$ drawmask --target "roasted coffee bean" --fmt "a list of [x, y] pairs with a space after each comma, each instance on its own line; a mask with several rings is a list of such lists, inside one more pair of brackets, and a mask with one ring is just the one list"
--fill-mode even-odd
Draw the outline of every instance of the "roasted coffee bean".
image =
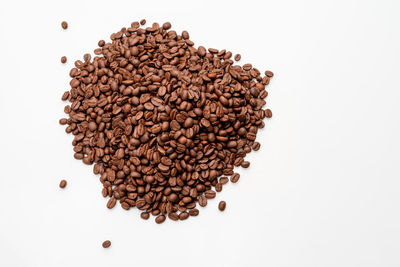
[[266, 72], [265, 70], [265, 75], [269, 77], [273, 77], [274, 75], [275, 74], [271, 71], [267, 70]]
[[241, 55], [240, 54], [236, 54], [234, 58], [235, 61], [240, 61], [241, 57]]
[[146, 23], [146, 19], [142, 19], [140, 22], [141, 25], [145, 25]]
[[218, 208], [220, 211], [224, 211], [226, 207], [226, 202], [224, 201], [220, 201], [218, 207]]
[[254, 142], [254, 143], [252, 147], [254, 151], [258, 151], [260, 148], [260, 143], [258, 142]]
[[111, 241], [107, 240], [103, 242], [102, 245], [103, 248], [107, 248], [111, 246]]
[[142, 212], [140, 216], [141, 216], [141, 218], [145, 220], [149, 219], [150, 216], [149, 213], [145, 212]]
[[155, 222], [158, 224], [160, 224], [164, 222], [166, 218], [164, 215], [160, 215], [155, 218]]
[[109, 198], [106, 206], [111, 209], [119, 202], [123, 209], [128, 210], [134, 207], [142, 211], [140, 216], [145, 219], [155, 215], [157, 223], [162, 223], [167, 217], [172, 220], [182, 220], [198, 214], [197, 205], [204, 207], [209, 199], [215, 198], [229, 180], [226, 176], [231, 176], [231, 182], [237, 182], [240, 176], [233, 171], [236, 166], [249, 167], [249, 162], [243, 160], [249, 152], [259, 149], [259, 143], [255, 142], [258, 130], [264, 127], [263, 119], [271, 117], [273, 113], [265, 107], [268, 94], [265, 88], [273, 74], [269, 72], [263, 78], [260, 72], [250, 64], [235, 65], [234, 60], [240, 60], [240, 54], [233, 58], [230, 51], [194, 45], [187, 30], [180, 34], [171, 29], [171, 23], [167, 22], [161, 26], [154, 22], [151, 27], [140, 27], [147, 22], [143, 20], [110, 35], [110, 40], [100, 40], [94, 51], [95, 57], [85, 54], [82, 60], [76, 60], [74, 66], [70, 71], [70, 90], [63, 93], [62, 100], [71, 102], [63, 108], [67, 116], [58, 122], [66, 127], [65, 131], [74, 135], [73, 143], [74, 157], [86, 164], [95, 164], [92, 172], [99, 176], [103, 186], [102, 195]]
[[61, 25], [63, 29], [67, 29], [68, 27], [68, 23], [65, 21], [64, 20], [61, 24]]
[[63, 63], [63, 64], [67, 62], [67, 57], [66, 56], [62, 56], [61, 59], [61, 63]]
[[241, 167], [246, 168], [248, 168], [250, 166], [250, 162], [246, 161], [244, 161], [241, 163]]
[[181, 220], [185, 220], [189, 217], [189, 213], [185, 212], [183, 212], [179, 214], [179, 219]]
[[59, 185], [60, 188], [65, 188], [67, 184], [67, 181], [65, 180], [61, 180], [60, 184]]
[[199, 214], [199, 210], [195, 208], [194, 209], [190, 209], [188, 213], [189, 213], [190, 216], [197, 216]]
[[240, 177], [240, 174], [236, 173], [235, 173], [231, 176], [230, 181], [233, 183], [237, 183]]

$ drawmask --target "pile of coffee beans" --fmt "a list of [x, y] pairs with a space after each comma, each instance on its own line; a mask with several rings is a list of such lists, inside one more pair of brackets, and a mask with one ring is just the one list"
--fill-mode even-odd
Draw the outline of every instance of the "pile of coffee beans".
[[[147, 22], [143, 20], [110, 35], [111, 42], [98, 41], [98, 48], [94, 50], [94, 58], [89, 54], [84, 54], [83, 61], [77, 60], [70, 72], [70, 90], [63, 93], [62, 100], [71, 102], [63, 108], [68, 117], [60, 120], [60, 124], [67, 125], [66, 132], [74, 135], [73, 145], [74, 157], [86, 164], [94, 164], [93, 172], [100, 175], [100, 180], [104, 187], [102, 193], [104, 197], [109, 197], [107, 207], [111, 209], [119, 202], [123, 209], [137, 208], [142, 211], [141, 218], [148, 219], [153, 214], [157, 223], [163, 223], [168, 218], [172, 220], [183, 220], [199, 214], [198, 205], [204, 207], [209, 199], [213, 199], [228, 181], [238, 182], [240, 175], [234, 172], [234, 167], [249, 167], [250, 163], [244, 160], [247, 153], [260, 148], [260, 144], [255, 141], [258, 130], [264, 127], [263, 119], [272, 117], [270, 109], [263, 109], [268, 93], [265, 89], [274, 73], [267, 71], [262, 78], [260, 71], [249, 64], [235, 65], [230, 51], [200, 46], [196, 48], [187, 31], [180, 34], [173, 30], [169, 22], [163, 24], [153, 23], [151, 27], [140, 27]], [[226, 203], [219, 204], [219, 210], [224, 210]], [[236, 54], [235, 60], [240, 60], [241, 56]]]

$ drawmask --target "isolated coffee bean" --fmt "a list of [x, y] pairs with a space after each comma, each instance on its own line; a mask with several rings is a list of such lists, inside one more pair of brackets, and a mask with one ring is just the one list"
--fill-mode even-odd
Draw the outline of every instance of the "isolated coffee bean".
[[68, 27], [68, 23], [65, 21], [64, 20], [61, 24], [61, 25], [63, 29], [67, 29]]
[[236, 54], [234, 58], [235, 61], [240, 61], [241, 57], [241, 55], [240, 54]]
[[66, 56], [62, 56], [61, 59], [61, 63], [63, 63], [63, 64], [67, 62], [67, 57]]
[[240, 174], [236, 173], [235, 173], [231, 176], [230, 181], [233, 183], [237, 183], [240, 177]]
[[224, 211], [226, 207], [226, 202], [224, 201], [220, 201], [218, 207], [218, 208], [220, 211]]
[[158, 224], [160, 224], [164, 222], [166, 218], [164, 215], [160, 215], [156, 217], [155, 222]]
[[60, 188], [65, 188], [67, 184], [67, 181], [65, 180], [61, 180], [60, 184], [59, 185]]
[[261, 147], [256, 141], [258, 130], [266, 126], [262, 119], [272, 117], [272, 112], [265, 107], [268, 94], [266, 87], [274, 73], [268, 71], [263, 78], [260, 71], [249, 64], [241, 66], [233, 62], [241, 59], [238, 53], [232, 60], [232, 52], [222, 49], [198, 47], [191, 40], [188, 32], [184, 31], [180, 34], [171, 29], [171, 23], [167, 22], [163, 24], [154, 23], [149, 27], [141, 27], [146, 21], [132, 22], [130, 26], [110, 35], [110, 40], [100, 40], [94, 50], [95, 58], [86, 53], [81, 60], [76, 60], [70, 72], [70, 90], [64, 93], [60, 99], [71, 102], [63, 108], [68, 117], [60, 119], [59, 123], [66, 126], [65, 132], [74, 134], [73, 145], [74, 157], [89, 165], [94, 163], [93, 173], [100, 176], [100, 181], [103, 185], [102, 195], [108, 199], [107, 208], [113, 208], [118, 202], [125, 211], [135, 207], [141, 211], [141, 218], [146, 220], [153, 215], [157, 223], [162, 223], [168, 218], [172, 220], [183, 220], [199, 214], [198, 206], [205, 207], [209, 199], [213, 199], [230, 179], [235, 184], [241, 176], [233, 171], [235, 167], [249, 167], [249, 162], [244, 160], [247, 154]]
[[111, 246], [111, 241], [107, 240], [103, 242], [102, 245], [103, 248], [107, 248]]

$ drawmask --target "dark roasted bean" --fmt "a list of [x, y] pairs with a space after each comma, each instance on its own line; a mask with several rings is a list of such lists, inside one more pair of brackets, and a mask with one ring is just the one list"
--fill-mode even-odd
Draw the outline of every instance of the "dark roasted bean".
[[103, 248], [107, 248], [111, 246], [111, 241], [107, 240], [103, 242], [102, 245]]
[[238, 181], [240, 177], [240, 174], [236, 173], [235, 173], [231, 176], [230, 181], [233, 183], [239, 182]]
[[220, 211], [224, 211], [226, 207], [226, 202], [224, 201], [220, 201], [218, 207], [218, 208]]
[[61, 180], [60, 184], [59, 185], [60, 188], [65, 188], [67, 184], [67, 181], [65, 180]]
[[61, 24], [61, 25], [64, 30], [68, 28], [68, 23], [65, 21], [64, 20]]

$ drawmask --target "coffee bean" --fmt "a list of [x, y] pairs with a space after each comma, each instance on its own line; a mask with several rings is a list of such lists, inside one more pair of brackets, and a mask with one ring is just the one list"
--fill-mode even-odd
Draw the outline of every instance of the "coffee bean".
[[246, 161], [243, 161], [241, 165], [241, 167], [246, 168], [248, 168], [250, 166], [250, 162]]
[[64, 20], [61, 24], [61, 25], [64, 30], [68, 28], [68, 23], [65, 21]]
[[236, 61], [240, 61], [241, 57], [241, 55], [240, 54], [236, 54], [234, 57], [235, 62]]
[[140, 22], [140, 25], [145, 25], [146, 23], [146, 19], [142, 19]]
[[224, 201], [220, 201], [218, 207], [218, 208], [220, 211], [224, 211], [226, 207], [226, 202]]
[[[258, 69], [249, 64], [235, 66], [231, 51], [200, 46], [196, 48], [187, 31], [181, 33], [171, 30], [171, 23], [167, 22], [161, 26], [154, 22], [151, 27], [140, 27], [147, 22], [143, 20], [112, 34], [109, 40], [100, 40], [94, 51], [95, 57], [85, 54], [82, 60], [77, 60], [70, 72], [70, 90], [63, 93], [62, 100], [71, 102], [63, 108], [68, 117], [60, 119], [59, 123], [66, 126], [65, 132], [74, 134], [73, 144], [74, 156], [85, 164], [94, 164], [93, 173], [100, 176], [100, 181], [103, 185], [102, 195], [109, 198], [106, 206], [111, 209], [119, 202], [123, 209], [128, 210], [134, 207], [142, 211], [140, 216], [145, 219], [155, 215], [157, 223], [162, 223], [167, 217], [172, 220], [183, 220], [190, 216], [197, 216], [199, 212], [196, 206], [206, 207], [208, 199], [215, 198], [229, 180], [226, 176], [231, 176], [231, 182], [237, 182], [240, 176], [233, 171], [236, 166], [249, 167], [250, 163], [244, 160], [247, 154], [261, 146], [256, 141], [258, 129], [266, 126], [262, 119], [272, 117], [272, 112], [265, 108], [267, 95], [266, 86], [272, 76], [269, 72], [263, 77]], [[240, 60], [240, 55], [235, 55], [234, 60]]]
[[183, 212], [179, 214], [179, 219], [181, 220], [185, 220], [189, 217], [189, 213], [185, 212]]
[[112, 209], [116, 204], [116, 199], [113, 197], [111, 197], [107, 203], [107, 207], [108, 209]]
[[199, 210], [195, 208], [194, 209], [190, 209], [189, 211], [189, 215], [192, 216], [197, 216], [199, 214]]
[[155, 218], [155, 222], [158, 224], [160, 224], [164, 222], [166, 218], [164, 215], [160, 215]]
[[254, 143], [252, 147], [254, 151], [258, 151], [260, 148], [260, 143], [258, 142], [254, 142]]
[[240, 177], [240, 174], [236, 173], [235, 173], [231, 176], [230, 181], [233, 183], [237, 183]]
[[266, 72], [265, 70], [265, 75], [268, 77], [273, 77], [274, 75], [275, 74], [271, 71], [267, 70]]
[[63, 189], [64, 188], [66, 187], [67, 183], [67, 181], [65, 180], [61, 180], [60, 185], [59, 183], [59, 187]]
[[107, 240], [103, 242], [102, 245], [103, 248], [107, 248], [111, 246], [111, 241]]
[[67, 57], [66, 56], [62, 56], [61, 59], [61, 63], [63, 63], [63, 64], [67, 62]]
[[150, 214], [146, 212], [142, 212], [140, 216], [141, 216], [142, 219], [147, 220], [148, 220], [150, 215], [148, 215]]

